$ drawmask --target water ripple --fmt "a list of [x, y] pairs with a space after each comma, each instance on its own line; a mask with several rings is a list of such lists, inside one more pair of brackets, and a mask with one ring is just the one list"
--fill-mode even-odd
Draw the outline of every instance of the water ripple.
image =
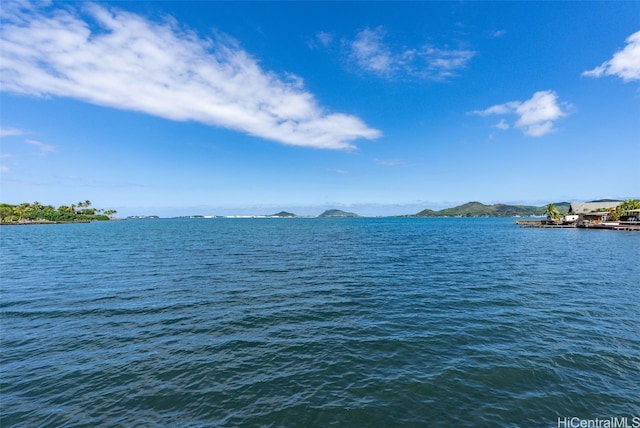
[[150, 426], [245, 426], [268, 427], [311, 426], [557, 426], [557, 417], [603, 418], [640, 415], [640, 266], [640, 236], [633, 233], [572, 230], [519, 229], [506, 219], [361, 219], [221, 220], [215, 219], [117, 222], [2, 229], [2, 269], [0, 423], [3, 427]]

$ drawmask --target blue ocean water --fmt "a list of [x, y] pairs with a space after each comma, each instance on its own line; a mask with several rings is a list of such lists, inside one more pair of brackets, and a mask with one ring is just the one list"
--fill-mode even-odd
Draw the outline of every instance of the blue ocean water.
[[0, 427], [210, 427], [321, 427], [330, 426], [371, 427], [416, 426], [557, 427], [563, 418], [595, 419], [640, 417], [640, 233], [570, 229], [519, 229], [511, 219], [433, 219], [405, 218], [301, 219], [177, 219], [116, 221], [99, 223], [4, 227], [0, 231], [1, 326]]

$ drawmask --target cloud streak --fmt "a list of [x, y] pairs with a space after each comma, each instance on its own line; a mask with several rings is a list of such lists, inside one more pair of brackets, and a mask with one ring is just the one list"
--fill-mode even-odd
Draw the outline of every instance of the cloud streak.
[[626, 39], [627, 45], [621, 50], [615, 53], [612, 58], [591, 70], [586, 71], [582, 73], [582, 76], [599, 78], [605, 76], [616, 76], [627, 82], [636, 80], [640, 80], [640, 31], [634, 33]]
[[438, 48], [430, 45], [424, 45], [418, 48], [394, 47], [385, 40], [386, 32], [382, 26], [374, 29], [367, 28], [357, 33], [354, 39], [345, 42], [349, 52], [349, 58], [363, 71], [383, 78], [416, 78], [430, 80], [444, 80], [450, 77], [456, 76], [458, 71], [465, 68], [467, 64], [475, 55], [475, 51], [467, 50]]
[[405, 166], [407, 166], [407, 164], [404, 160], [400, 159], [386, 159], [374, 158], [374, 162], [380, 165], [392, 167]]
[[25, 134], [25, 131], [22, 130], [17, 128], [7, 127], [0, 127], [0, 138], [5, 137], [16, 136], [20, 136]]
[[201, 38], [190, 30], [181, 28], [170, 17], [161, 23], [152, 22], [139, 15], [91, 3], [78, 10], [69, 5], [63, 9], [40, 8], [29, 3], [27, 8], [4, 8], [1, 33], [1, 85], [3, 91], [34, 96], [58, 96], [78, 99], [94, 104], [127, 110], [138, 111], [176, 121], [193, 121], [229, 129], [285, 144], [325, 149], [353, 149], [357, 139], [375, 139], [381, 136], [381, 132], [368, 126], [360, 119], [352, 115], [330, 112], [320, 106], [312, 94], [304, 90], [300, 79], [294, 76], [282, 77], [262, 69], [257, 61], [229, 36], [217, 33], [208, 39]]
[[43, 143], [39, 141], [28, 139], [24, 141], [26, 142], [25, 143], [34, 147], [38, 150], [38, 154], [41, 156], [46, 156], [51, 153], [54, 153], [56, 150], [54, 146], [52, 145]]
[[[518, 119], [512, 126], [519, 129], [527, 136], [539, 137], [554, 131], [554, 123], [561, 118], [567, 115], [571, 105], [567, 103], [563, 103], [559, 102], [557, 94], [552, 90], [535, 92], [532, 97], [525, 101], [511, 101], [506, 103], [495, 105], [483, 110], [478, 110], [470, 112], [470, 114], [482, 116], [499, 115], [517, 115]], [[499, 129], [505, 130], [511, 127], [503, 118], [495, 127]]]

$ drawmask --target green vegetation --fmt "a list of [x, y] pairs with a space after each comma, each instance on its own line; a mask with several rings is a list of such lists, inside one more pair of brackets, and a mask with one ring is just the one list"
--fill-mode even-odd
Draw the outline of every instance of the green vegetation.
[[43, 205], [39, 202], [27, 203], [23, 203], [16, 205], [12, 205], [4, 203], [0, 203], [0, 223], [30, 223], [39, 222], [43, 223], [50, 222], [75, 222], [98, 221], [108, 220], [118, 211], [112, 210], [108, 210], [104, 211], [93, 207], [91, 201], [87, 200], [76, 204], [66, 205], [61, 205], [57, 209], [51, 205]]
[[547, 219], [554, 220], [559, 220], [562, 216], [555, 204], [550, 203], [552, 204], [548, 204], [545, 208], [545, 213], [544, 213], [547, 217]]
[[325, 211], [317, 217], [324, 218], [332, 218], [341, 217], [339, 218], [348, 217], [359, 217], [357, 214], [340, 210], [334, 209], [330, 209]]
[[[418, 217], [503, 217], [526, 216], [541, 216], [546, 214], [546, 207], [500, 204], [486, 205], [479, 202], [470, 202], [459, 206], [438, 211], [426, 209], [414, 215]], [[565, 202], [552, 204], [561, 215], [567, 212], [569, 207], [569, 203]]]
[[619, 221], [623, 217], [627, 216], [627, 211], [632, 210], [636, 210], [640, 209], [640, 200], [633, 200], [629, 199], [624, 201], [614, 209], [610, 210], [609, 219], [613, 221]]
[[296, 214], [289, 212], [285, 211], [281, 211], [281, 212], [272, 215], [269, 217], [286, 217], [288, 218], [297, 217]]

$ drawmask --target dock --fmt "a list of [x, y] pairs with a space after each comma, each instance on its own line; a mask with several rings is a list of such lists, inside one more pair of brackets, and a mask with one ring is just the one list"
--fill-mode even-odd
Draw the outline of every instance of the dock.
[[577, 227], [575, 223], [569, 224], [563, 224], [549, 223], [545, 220], [519, 220], [514, 223], [523, 228], [573, 228]]
[[618, 231], [640, 231], [640, 222], [614, 222], [592, 223], [585, 224], [569, 223], [565, 224], [559, 223], [549, 223], [545, 220], [518, 220], [514, 222], [522, 228], [569, 228], [592, 229], [617, 230]]
[[636, 222], [604, 222], [606, 223], [595, 224], [591, 224], [583, 226], [583, 228], [590, 229], [604, 229], [608, 230], [631, 231], [640, 231], [640, 223]]

